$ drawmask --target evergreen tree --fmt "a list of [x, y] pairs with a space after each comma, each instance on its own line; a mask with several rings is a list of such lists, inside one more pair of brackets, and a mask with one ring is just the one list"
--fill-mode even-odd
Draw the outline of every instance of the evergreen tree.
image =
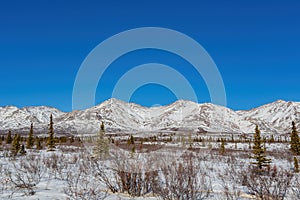
[[191, 134], [189, 134], [188, 138], [189, 148], [193, 149], [192, 148], [193, 146], [193, 139]]
[[48, 151], [54, 151], [55, 149], [55, 141], [54, 137], [53, 120], [52, 113], [50, 116], [49, 130], [47, 143]]
[[18, 134], [14, 136], [11, 149], [13, 155], [16, 156], [19, 151], [21, 146], [20, 143], [21, 138], [19, 134]]
[[231, 142], [235, 142], [234, 139], [233, 133], [231, 136]]
[[11, 144], [12, 143], [12, 139], [11, 132], [9, 129], [9, 131], [6, 138], [6, 144]]
[[274, 135], [271, 135], [271, 137], [269, 141], [269, 143], [274, 143], [275, 142]]
[[105, 132], [104, 123], [102, 122], [100, 127], [100, 131], [98, 132], [95, 146], [93, 150], [93, 152], [96, 158], [100, 158], [101, 159], [106, 158], [109, 154], [109, 143], [108, 139], [105, 138]]
[[24, 144], [23, 145], [22, 143], [21, 148], [19, 152], [20, 155], [24, 155], [28, 152], [26, 152]]
[[132, 153], [135, 153], [136, 151], [136, 147], [134, 145], [132, 148]]
[[136, 150], [136, 148], [134, 144], [131, 150], [130, 158], [134, 158]]
[[260, 135], [260, 131], [258, 127], [259, 126], [256, 126], [255, 131], [253, 145], [252, 150], [253, 148], [253, 156], [250, 157], [253, 159], [255, 159], [255, 162], [251, 162], [251, 164], [257, 165], [255, 166], [260, 170], [262, 170], [264, 166], [265, 167], [269, 166], [270, 162], [271, 164], [271, 159], [266, 158], [265, 152], [263, 144], [263, 140]]
[[221, 139], [220, 152], [221, 154], [225, 154], [225, 141], [222, 137]]
[[74, 140], [75, 142], [73, 135], [70, 139], [70, 143], [74, 143]]
[[27, 139], [26, 148], [29, 149], [33, 148], [34, 144], [33, 128], [33, 124], [31, 122], [31, 125], [28, 137]]
[[290, 146], [290, 150], [294, 153], [298, 155], [300, 155], [300, 142], [298, 132], [297, 132], [295, 123], [293, 120], [292, 125], [292, 132], [290, 136], [291, 137]]
[[129, 138], [128, 137], [127, 143], [128, 145], [135, 144], [135, 140], [133, 136], [131, 134]]
[[299, 167], [298, 160], [295, 156], [294, 159], [294, 169], [295, 173], [299, 173]]
[[182, 147], [186, 148], [184, 147], [186, 147], [186, 141], [185, 136], [182, 136], [181, 139]]
[[41, 139], [38, 137], [37, 136], [35, 142], [36, 140], [36, 148], [37, 150], [41, 150], [43, 148], [41, 143]]
[[131, 144], [135, 144], [135, 140], [133, 136], [131, 135], [130, 139], [131, 143]]

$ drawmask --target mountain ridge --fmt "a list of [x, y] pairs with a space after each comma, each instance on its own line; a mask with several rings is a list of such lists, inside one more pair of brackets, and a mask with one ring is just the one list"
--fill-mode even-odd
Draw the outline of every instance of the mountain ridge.
[[255, 125], [259, 125], [262, 132], [269, 133], [286, 133], [290, 131], [291, 121], [300, 121], [300, 102], [296, 102], [279, 100], [248, 110], [241, 110], [235, 111], [229, 108], [209, 103], [204, 103], [200, 104], [192, 101], [184, 100], [178, 100], [168, 105], [155, 107], [145, 107], [135, 103], [126, 102], [112, 98], [90, 108], [83, 110], [75, 110], [71, 112], [63, 112], [56, 108], [47, 106], [27, 106], [22, 108], [18, 108], [14, 106], [8, 106], [0, 107], [0, 133], [6, 132], [9, 130], [21, 132], [27, 132], [32, 122], [37, 133], [47, 133], [47, 126], [50, 114], [53, 114], [56, 132], [70, 134], [93, 134], [97, 132], [101, 121], [105, 122], [107, 131], [110, 132], [166, 131], [177, 130], [195, 132], [214, 132], [237, 133], [249, 133], [253, 132]]

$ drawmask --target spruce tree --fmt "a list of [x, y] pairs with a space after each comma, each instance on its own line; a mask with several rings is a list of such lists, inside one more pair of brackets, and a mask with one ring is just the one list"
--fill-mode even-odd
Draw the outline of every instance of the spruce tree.
[[188, 137], [189, 148], [193, 149], [192, 148], [193, 146], [193, 141], [192, 136], [190, 133]]
[[271, 135], [271, 137], [269, 141], [269, 143], [274, 143], [275, 142], [274, 135]]
[[12, 139], [11, 132], [9, 129], [9, 131], [6, 138], [6, 144], [11, 144], [12, 143]]
[[136, 151], [136, 149], [134, 145], [132, 148], [132, 153], [135, 153]]
[[295, 173], [299, 173], [299, 167], [298, 160], [295, 156], [294, 159], [294, 169]]
[[38, 137], [37, 136], [35, 142], [36, 140], [36, 148], [37, 150], [41, 150], [43, 148], [41, 143], [41, 139]]
[[130, 144], [134, 144], [135, 142], [135, 140], [133, 136], [131, 134], [130, 139]]
[[269, 166], [270, 162], [271, 164], [271, 159], [266, 158], [264, 147], [263, 140], [260, 135], [260, 131], [258, 127], [259, 126], [256, 126], [255, 131], [253, 145], [252, 150], [253, 148], [253, 156], [250, 157], [256, 161], [250, 163], [253, 164], [260, 170], [262, 170], [264, 166], [265, 167]]
[[300, 155], [300, 142], [298, 132], [297, 132], [295, 123], [293, 120], [292, 125], [292, 132], [290, 136], [291, 138], [290, 145], [290, 149], [294, 154], [299, 155]]
[[220, 151], [221, 154], [225, 154], [225, 140], [222, 138], [221, 138]]
[[26, 152], [24, 144], [22, 144], [20, 149], [19, 152], [20, 155], [24, 155], [28, 152]]
[[70, 143], [74, 143], [74, 140], [75, 142], [73, 135], [70, 139]]
[[51, 113], [50, 118], [49, 129], [48, 136], [49, 134], [47, 142], [48, 151], [54, 151], [55, 149], [55, 141], [54, 137], [53, 120], [52, 114]]
[[12, 144], [11, 149], [13, 155], [16, 156], [19, 151], [21, 147], [20, 142], [21, 138], [19, 134], [18, 134], [14, 136]]
[[107, 157], [109, 153], [109, 143], [108, 139], [105, 138], [105, 131], [104, 124], [102, 121], [100, 128], [100, 130], [97, 135], [96, 142], [96, 143], [94, 147], [93, 152], [95, 157], [98, 158], [102, 159]]
[[33, 123], [31, 123], [31, 125], [28, 137], [27, 139], [26, 148], [29, 149], [33, 148], [34, 144], [33, 128]]

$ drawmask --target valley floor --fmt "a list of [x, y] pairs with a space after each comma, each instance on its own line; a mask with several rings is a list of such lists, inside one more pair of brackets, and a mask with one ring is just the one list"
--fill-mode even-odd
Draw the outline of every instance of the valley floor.
[[267, 157], [272, 159], [272, 165], [262, 172], [255, 172], [252, 166], [250, 157], [252, 153], [251, 144], [245, 141], [232, 141], [228, 139], [222, 151], [218, 138], [209, 139], [208, 137], [202, 141], [188, 141], [188, 138], [175, 140], [173, 142], [149, 141], [129, 143], [116, 142], [109, 144], [109, 155], [102, 159], [96, 158], [93, 152], [93, 143], [89, 141], [80, 144], [58, 144], [55, 151], [28, 149], [26, 155], [11, 157], [7, 145], [2, 144], [0, 155], [0, 199], [119, 199], [210, 199], [215, 200], [220, 199], [258, 199], [259, 194], [264, 199], [300, 199], [300, 178], [294, 167], [294, 156], [289, 152], [289, 142], [266, 142], [265, 147]]

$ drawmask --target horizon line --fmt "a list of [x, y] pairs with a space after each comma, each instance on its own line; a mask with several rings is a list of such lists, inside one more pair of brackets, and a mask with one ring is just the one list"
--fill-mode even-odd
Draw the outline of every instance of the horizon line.
[[[224, 106], [212, 103], [213, 102], [196, 102], [191, 100], [179, 99], [168, 104], [162, 105], [157, 104], [157, 106], [145, 106], [135, 102], [126, 102], [126, 101], [111, 97], [91, 107], [87, 108], [88, 109], [99, 106], [104, 103], [109, 101], [114, 100], [129, 104], [135, 104], [135, 105], [147, 108], [156, 108], [169, 106], [176, 103], [177, 102], [182, 101], [186, 102], [190, 102], [201, 105], [204, 104], [210, 104], [230, 109], [234, 111], [245, 111], [250, 110], [261, 107], [267, 105], [277, 102], [283, 102], [287, 103], [291, 102], [296, 103], [300, 103], [299, 101], [294, 101], [279, 99], [263, 104], [260, 105], [249, 109], [233, 109], [227, 106]], [[11, 107], [15, 107], [19, 109], [24, 109], [34, 107], [42, 107], [53, 108], [65, 113], [70, 113], [74, 111], [82, 111], [87, 109], [78, 110], [64, 111], [63, 111], [54, 106], [42, 105], [32, 105], [20, 107], [13, 105], [3, 105], [5, 106], [0, 106], [0, 108]]]

